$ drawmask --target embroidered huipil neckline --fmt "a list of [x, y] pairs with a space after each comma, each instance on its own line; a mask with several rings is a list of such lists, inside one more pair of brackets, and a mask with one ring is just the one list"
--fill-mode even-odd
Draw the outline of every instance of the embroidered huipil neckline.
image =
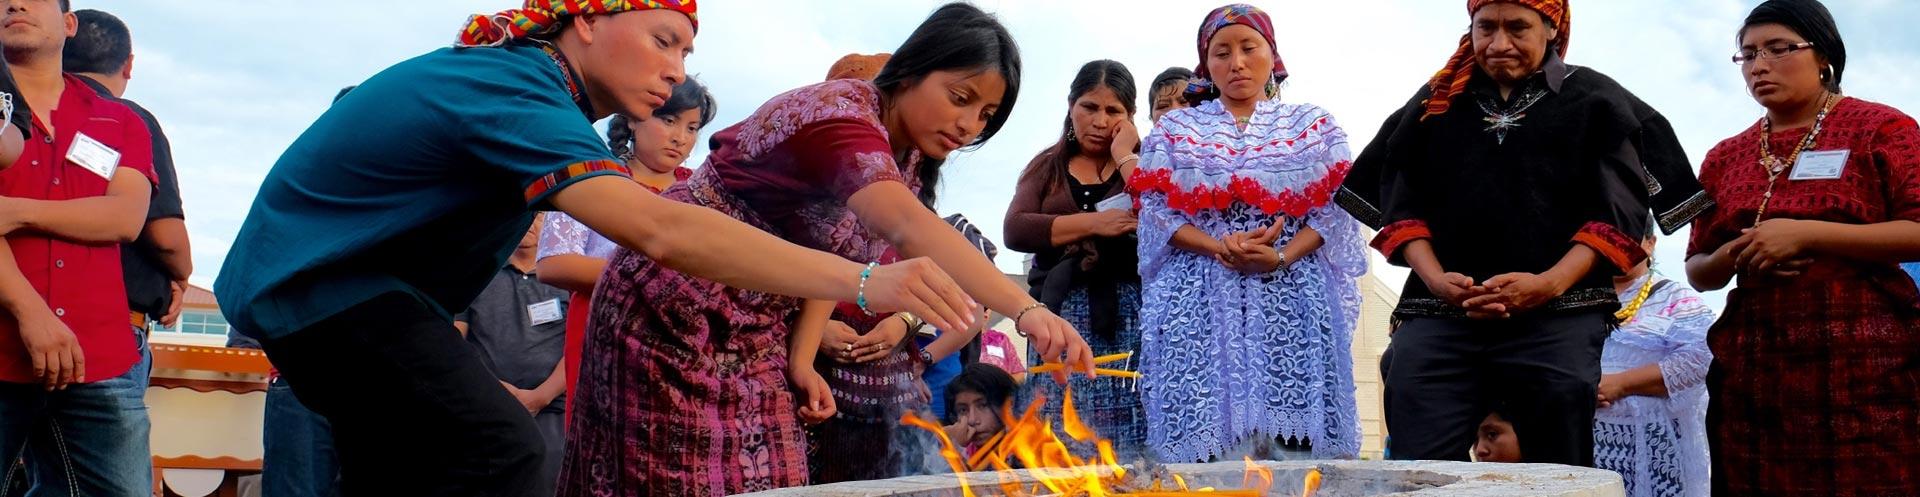
[[591, 120], [593, 116], [593, 111], [591, 103], [584, 93], [584, 81], [572, 68], [568, 58], [550, 43], [535, 40], [535, 44], [553, 61], [561, 73], [565, 87], [574, 102], [582, 112], [586, 116]]

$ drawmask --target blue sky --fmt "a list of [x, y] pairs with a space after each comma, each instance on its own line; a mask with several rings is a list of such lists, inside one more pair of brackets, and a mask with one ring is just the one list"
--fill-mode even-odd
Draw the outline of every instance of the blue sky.
[[[338, 89], [358, 82], [394, 63], [448, 44], [467, 15], [518, 5], [512, 0], [245, 2], [234, 0], [153, 0], [106, 2], [75, 0], [75, 8], [103, 9], [125, 19], [134, 31], [135, 70], [128, 95], [156, 113], [173, 142], [193, 241], [197, 284], [210, 286], [262, 179], [284, 148], [319, 115]], [[1022, 46], [1026, 72], [1020, 102], [1004, 132], [979, 150], [957, 156], [947, 167], [941, 210], [965, 213], [995, 239], [1019, 169], [1060, 132], [1068, 83], [1081, 63], [1102, 58], [1124, 62], [1143, 85], [1162, 69], [1195, 64], [1194, 29], [1213, 2], [1057, 0], [1045, 2], [981, 0], [974, 3], [1000, 16]], [[1574, 2], [1570, 62], [1605, 72], [1668, 116], [1696, 162], [1718, 141], [1753, 123], [1763, 112], [1744, 92], [1737, 67], [1728, 61], [1735, 29], [1756, 0], [1587, 0]], [[1275, 17], [1279, 49], [1292, 74], [1282, 99], [1325, 106], [1349, 130], [1358, 151], [1390, 113], [1449, 56], [1468, 21], [1462, 2], [1427, 0], [1349, 0], [1338, 2], [1254, 1]], [[774, 94], [819, 80], [842, 54], [891, 51], [941, 1], [832, 1], [710, 0], [702, 4], [702, 27], [688, 69], [713, 89], [721, 111], [709, 133], [736, 122]], [[1847, 93], [1914, 112], [1920, 108], [1920, 36], [1911, 28], [1920, 18], [1920, 2], [1889, 0], [1830, 0], [1851, 53], [1846, 78]], [[1679, 278], [1685, 231], [1658, 249], [1659, 270]], [[1019, 254], [1001, 254], [1000, 267], [1017, 270]]]

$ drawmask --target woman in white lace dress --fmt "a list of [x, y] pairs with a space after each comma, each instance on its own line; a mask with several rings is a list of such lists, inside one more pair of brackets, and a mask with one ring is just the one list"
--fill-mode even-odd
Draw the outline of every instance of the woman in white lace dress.
[[1216, 9], [1202, 26], [1197, 48], [1202, 61], [1187, 94], [1197, 106], [1168, 112], [1145, 138], [1129, 187], [1139, 194], [1139, 266], [1142, 283], [1140, 387], [1150, 450], [1161, 462], [1178, 463], [1223, 459], [1248, 451], [1262, 459], [1357, 457], [1360, 441], [1350, 349], [1361, 302], [1355, 281], [1366, 272], [1368, 256], [1355, 219], [1329, 201], [1351, 166], [1347, 135], [1326, 110], [1312, 105], [1285, 103], [1274, 98], [1286, 71], [1273, 47], [1271, 18], [1255, 7], [1237, 4]]
[[[1594, 426], [1596, 466], [1622, 474], [1629, 496], [1709, 496], [1709, 454], [1704, 425], [1708, 395], [1704, 383], [1712, 357], [1706, 342], [1707, 331], [1716, 317], [1697, 292], [1683, 285], [1651, 273], [1648, 262], [1644, 262], [1627, 275], [1615, 279], [1622, 303], [1622, 324], [1605, 342], [1602, 357], [1603, 374], [1599, 387], [1599, 405]], [[1654, 252], [1651, 238], [1643, 244], [1649, 253]]]

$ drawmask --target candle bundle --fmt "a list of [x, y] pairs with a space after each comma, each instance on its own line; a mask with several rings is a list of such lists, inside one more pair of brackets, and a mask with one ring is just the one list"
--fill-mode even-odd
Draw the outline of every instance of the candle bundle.
[[[1105, 368], [1096, 368], [1094, 372], [1096, 376], [1106, 376], [1136, 379], [1141, 377], [1138, 372]], [[1029, 368], [1027, 372], [1033, 374], [1042, 374], [1054, 372], [1065, 368], [1065, 364], [1054, 362], [1048, 362], [1041, 365]], [[1127, 360], [1133, 356], [1132, 352], [1112, 354], [1094, 358], [1094, 364], [1098, 365]]]

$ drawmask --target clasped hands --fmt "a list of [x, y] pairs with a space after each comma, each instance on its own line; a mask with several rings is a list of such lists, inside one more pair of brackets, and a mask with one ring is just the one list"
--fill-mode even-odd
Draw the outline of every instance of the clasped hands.
[[1504, 319], [1516, 314], [1537, 308], [1564, 293], [1565, 287], [1549, 278], [1538, 274], [1517, 272], [1499, 275], [1478, 284], [1473, 278], [1459, 273], [1445, 273], [1437, 282], [1427, 281], [1428, 288], [1434, 295], [1450, 304], [1465, 309], [1469, 318], [1478, 319]]
[[1278, 248], [1273, 245], [1282, 233], [1285, 221], [1283, 217], [1267, 227], [1249, 231], [1228, 233], [1219, 239], [1220, 246], [1217, 250], [1214, 259], [1229, 268], [1247, 274], [1269, 273], [1287, 267]]
[[1741, 236], [1721, 247], [1724, 256], [1728, 257], [1735, 272], [1744, 278], [1785, 279], [1801, 276], [1813, 262], [1809, 242], [1817, 238], [1817, 222], [1792, 219], [1770, 219], [1743, 231]]

